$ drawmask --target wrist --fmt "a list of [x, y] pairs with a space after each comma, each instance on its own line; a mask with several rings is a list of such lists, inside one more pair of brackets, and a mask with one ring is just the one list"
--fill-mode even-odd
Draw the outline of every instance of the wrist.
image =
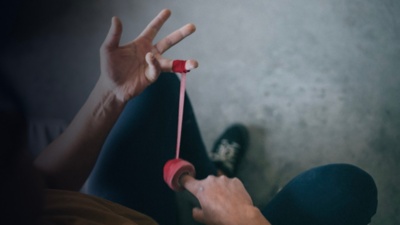
[[123, 109], [127, 102], [124, 99], [118, 98], [117, 93], [115, 93], [114, 88], [105, 81], [104, 77], [100, 76], [100, 77], [91, 93], [87, 102], [91, 107], [92, 111], [92, 115], [94, 118], [98, 118], [102, 120], [108, 117], [114, 117], [113, 115], [118, 117], [120, 113]]
[[122, 104], [126, 104], [126, 102], [130, 99], [125, 99], [120, 96], [119, 95], [117, 85], [116, 85], [106, 76], [102, 74], [101, 74], [93, 90], [95, 93], [97, 97], [108, 98], [112, 99], [112, 100], [117, 102], [117, 101]]
[[245, 219], [242, 224], [247, 224], [266, 225], [271, 225], [267, 219], [263, 216], [261, 212], [257, 207], [253, 206], [247, 206], [245, 212]]

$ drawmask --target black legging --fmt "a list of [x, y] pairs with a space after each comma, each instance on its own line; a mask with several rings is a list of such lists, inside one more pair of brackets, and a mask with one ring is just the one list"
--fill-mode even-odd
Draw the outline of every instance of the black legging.
[[[90, 178], [88, 188], [89, 193], [121, 204], [149, 215], [161, 224], [177, 224], [177, 211], [174, 194], [163, 181], [163, 166], [167, 160], [174, 158], [175, 153], [179, 90], [179, 81], [174, 74], [161, 74], [157, 82], [150, 86], [140, 95], [129, 102], [109, 135]], [[293, 179], [269, 204], [262, 212], [273, 225], [305, 224], [309, 225], [326, 224], [368, 224], [376, 209], [376, 188], [372, 179], [368, 174], [354, 166], [342, 164], [337, 164], [316, 168], [306, 172]], [[196, 179], [202, 179], [211, 174], [216, 174], [216, 168], [209, 159], [199, 131], [193, 110], [189, 100], [186, 95], [182, 130], [181, 151], [181, 158], [188, 160], [195, 166], [197, 174]]]

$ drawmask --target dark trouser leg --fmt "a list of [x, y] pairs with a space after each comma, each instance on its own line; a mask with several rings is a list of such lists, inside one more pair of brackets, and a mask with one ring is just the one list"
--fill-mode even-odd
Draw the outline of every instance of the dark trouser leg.
[[[140, 95], [129, 102], [108, 137], [100, 155], [97, 163], [89, 180], [88, 192], [92, 194], [121, 204], [149, 215], [161, 224], [176, 224], [176, 211], [174, 194], [163, 181], [163, 167], [166, 161], [175, 157], [179, 91], [179, 81], [174, 74], [162, 74], [157, 82], [150, 86]], [[189, 99], [186, 96], [182, 132], [181, 157], [194, 164], [197, 174], [197, 178], [205, 178], [208, 174], [216, 174], [216, 169], [208, 158]]]
[[370, 221], [371, 217], [375, 214], [377, 206], [377, 191], [376, 186], [371, 176], [364, 171], [354, 166], [346, 164], [332, 164], [315, 168], [307, 171], [297, 176], [280, 191], [262, 211], [265, 217], [274, 225], [335, 225], [339, 224], [358, 225], [367, 225]]

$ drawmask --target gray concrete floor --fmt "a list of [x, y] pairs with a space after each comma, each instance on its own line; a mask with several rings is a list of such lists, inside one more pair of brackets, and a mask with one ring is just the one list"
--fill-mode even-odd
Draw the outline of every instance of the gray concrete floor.
[[2, 52], [1, 61], [3, 71], [17, 87], [31, 116], [70, 120], [82, 104], [93, 86], [99, 74], [98, 49], [108, 29], [111, 16], [116, 15], [122, 19], [124, 26], [123, 40], [127, 41], [137, 36], [147, 23], [163, 8], [170, 8], [174, 14], [160, 32], [159, 38], [188, 22], [197, 24], [197, 32], [167, 53], [171, 58], [196, 58], [200, 63], [200, 67], [189, 75], [187, 88], [196, 112], [205, 143], [210, 148], [213, 141], [225, 127], [234, 122], [242, 122], [249, 127], [251, 134], [251, 145], [239, 175], [258, 206], [265, 205], [276, 190], [301, 171], [319, 165], [338, 162], [351, 163], [363, 168], [375, 178], [379, 192], [378, 211], [371, 224], [388, 225], [400, 223], [400, 155], [400, 2], [393, 0], [318, 0], [298, 1], [290, 0], [242, 1], [238, 0], [202, 1], [137, 1], [119, 0], [115, 1], [94, 0], [90, 1], [47, 1], [45, 6], [33, 5], [25, 17], [32, 19], [21, 22], [28, 27], [16, 33], [24, 35], [16, 42], [10, 44], [8, 50]]

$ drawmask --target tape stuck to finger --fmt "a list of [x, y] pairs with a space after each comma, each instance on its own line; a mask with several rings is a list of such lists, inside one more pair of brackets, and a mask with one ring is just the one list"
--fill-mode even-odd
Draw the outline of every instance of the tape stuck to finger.
[[172, 67], [172, 71], [176, 73], [185, 73], [190, 72], [190, 70], [186, 70], [186, 60], [174, 60], [173, 63]]

